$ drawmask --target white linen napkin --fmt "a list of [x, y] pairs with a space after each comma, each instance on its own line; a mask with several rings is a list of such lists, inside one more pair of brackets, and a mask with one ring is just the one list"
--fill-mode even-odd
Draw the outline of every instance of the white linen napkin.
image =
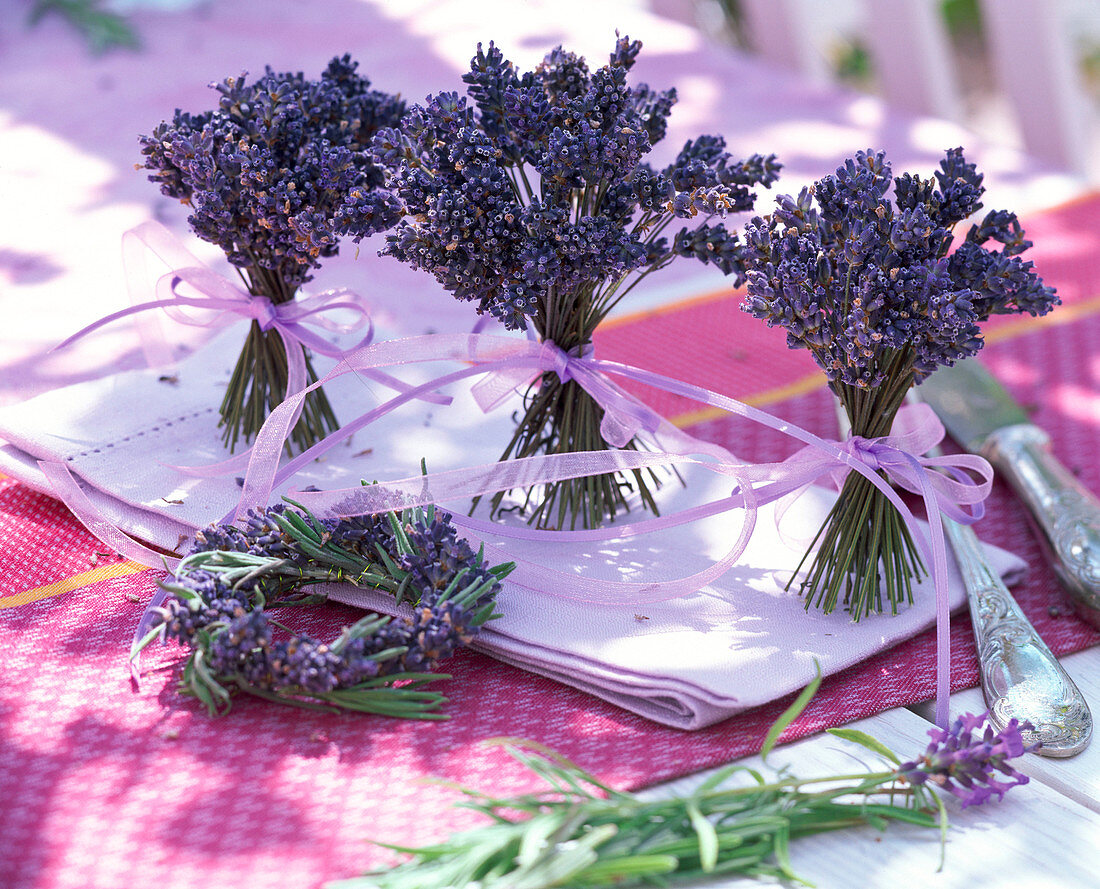
[[[813, 678], [816, 660], [828, 676], [929, 627], [934, 621], [933, 591], [928, 580], [916, 585], [916, 604], [896, 616], [880, 615], [853, 623], [844, 614], [822, 615], [783, 587], [836, 494], [814, 487], [784, 514], [781, 535], [769, 507], [761, 509], [752, 542], [735, 567], [717, 581], [686, 597], [651, 604], [610, 606], [552, 596], [537, 589], [537, 577], [506, 581], [497, 609], [504, 615], [480, 633], [475, 646], [502, 661], [589, 692], [657, 722], [685, 729], [700, 728], [798, 689]], [[183, 553], [195, 530], [232, 512], [241, 491], [235, 478], [195, 478], [172, 467], [209, 464], [226, 458], [217, 430], [217, 410], [241, 336], [238, 326], [173, 371], [133, 371], [60, 389], [0, 410], [0, 471], [51, 494], [36, 461], [60, 461], [70, 468], [93, 503], [119, 528], [146, 542]], [[463, 388], [449, 408], [417, 402], [366, 428], [283, 487], [328, 489], [417, 474], [422, 457], [432, 472], [494, 461], [511, 431], [513, 405], [483, 416]], [[489, 552], [492, 561], [526, 558], [556, 569], [621, 580], [664, 579], [692, 574], [723, 555], [738, 534], [740, 515], [725, 514], [630, 541], [606, 541], [597, 547], [517, 541]], [[729, 480], [697, 466], [685, 473], [687, 485], [666, 484], [658, 494], [663, 514], [728, 495]], [[347, 422], [389, 396], [388, 390], [351, 374], [325, 386], [340, 418]], [[395, 614], [391, 597], [337, 583], [325, 586], [333, 600]], [[1005, 551], [986, 546], [991, 563], [1010, 583], [1022, 574], [1025, 564]], [[953, 563], [950, 602], [954, 609], [966, 599]], [[433, 373], [422, 366], [400, 374], [411, 382], [423, 382]], [[467, 505], [450, 504], [459, 515]]]

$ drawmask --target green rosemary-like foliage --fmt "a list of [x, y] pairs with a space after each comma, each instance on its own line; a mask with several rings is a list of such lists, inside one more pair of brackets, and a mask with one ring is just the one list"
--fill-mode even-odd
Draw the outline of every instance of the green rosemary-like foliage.
[[[335, 708], [405, 718], [440, 719], [443, 696], [422, 686], [444, 676], [433, 672], [438, 663], [467, 642], [493, 617], [501, 581], [514, 565], [487, 566], [483, 550], [474, 551], [457, 533], [448, 515], [428, 506], [385, 515], [321, 521], [304, 509], [278, 506], [252, 514], [240, 525], [214, 525], [198, 533], [192, 552], [180, 562], [172, 579], [162, 585], [173, 595], [159, 611], [160, 619], [138, 648], [160, 635], [180, 641], [191, 649], [182, 669], [181, 690], [200, 699], [214, 716], [228, 711], [235, 693], [242, 692], [277, 702], [311, 708]], [[325, 598], [310, 591], [316, 584], [336, 581], [382, 590], [414, 607], [407, 617], [365, 616], [329, 642], [291, 633], [268, 612], [274, 608], [320, 604]]]
[[114, 48], [138, 49], [141, 43], [136, 32], [124, 17], [106, 8], [102, 0], [36, 0], [28, 17], [28, 24], [32, 26], [52, 12], [62, 17], [85, 38], [91, 51], [97, 55]]
[[[801, 881], [792, 867], [788, 847], [796, 838], [860, 825], [883, 829], [895, 821], [947, 831], [946, 809], [930, 786], [958, 795], [964, 806], [982, 803], [1028, 780], [1005, 762], [1033, 748], [1024, 745], [1015, 721], [998, 735], [981, 718], [966, 714], [948, 730], [930, 729], [932, 741], [921, 757], [905, 762], [875, 738], [854, 729], [831, 729], [833, 735], [860, 745], [885, 761], [882, 771], [800, 778], [781, 768], [768, 778], [760, 770], [734, 765], [719, 770], [689, 794], [657, 799], [617, 791], [565, 759], [537, 745], [503, 738], [511, 755], [549, 783], [548, 791], [503, 799], [465, 788], [469, 800], [461, 804], [490, 818], [488, 825], [455, 835], [438, 845], [417, 848], [383, 845], [414, 857], [398, 867], [331, 885], [327, 889], [548, 889], [552, 887], [665, 886], [720, 874]], [[808, 703], [820, 680], [819, 676], [774, 724], [762, 749], [766, 759], [780, 733]]]

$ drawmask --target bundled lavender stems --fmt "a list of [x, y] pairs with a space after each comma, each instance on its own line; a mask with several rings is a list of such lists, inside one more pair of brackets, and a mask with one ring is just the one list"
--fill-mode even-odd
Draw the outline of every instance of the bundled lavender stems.
[[[183, 690], [201, 699], [213, 713], [226, 712], [236, 691], [301, 706], [328, 706], [399, 717], [446, 718], [437, 711], [446, 698], [421, 686], [441, 676], [430, 672], [458, 647], [468, 643], [493, 613], [500, 582], [513, 567], [511, 563], [492, 567], [457, 534], [448, 514], [430, 508], [336, 520], [319, 520], [306, 511], [279, 505], [251, 515], [243, 526], [212, 526], [198, 533], [194, 546], [165, 587], [173, 594], [160, 611], [162, 620], [146, 639], [162, 634], [192, 648], [180, 682]], [[394, 619], [371, 614], [346, 629], [332, 643], [276, 631], [281, 627], [266, 609], [323, 602], [307, 588], [326, 581], [340, 581], [387, 591], [413, 606], [412, 616]]]
[[[743, 308], [756, 317], [786, 328], [789, 347], [809, 349], [847, 413], [853, 435], [872, 438], [888, 434], [908, 389], [938, 368], [975, 354], [983, 345], [979, 324], [994, 314], [1025, 312], [1042, 316], [1060, 301], [1019, 254], [1031, 246], [1013, 212], [991, 211], [956, 244], [953, 228], [981, 208], [982, 177], [958, 149], [949, 150], [932, 180], [908, 174], [893, 178], [883, 152], [860, 152], [843, 166], [794, 198], [782, 196], [770, 217], [753, 219], [745, 230], [748, 294]], [[819, 544], [801, 588], [808, 601], [829, 613], [841, 600], [854, 619], [883, 609], [883, 587], [892, 611], [913, 598], [911, 584], [924, 570], [906, 526], [885, 495], [860, 474], [851, 473], [814, 543]], [[893, 183], [893, 201], [886, 195]]]
[[[930, 787], [955, 795], [965, 807], [986, 802], [1029, 780], [1007, 761], [1039, 746], [1025, 744], [1020, 731], [1032, 726], [1012, 720], [999, 734], [982, 717], [965, 714], [949, 730], [931, 729], [932, 741], [922, 757], [905, 763], [882, 743], [855, 729], [835, 729], [830, 732], [884, 759], [888, 767], [882, 771], [803, 778], [781, 768], [770, 781], [759, 771], [735, 765], [722, 769], [689, 794], [663, 798], [619, 792], [560, 757], [532, 744], [541, 756], [510, 746], [509, 753], [549, 783], [548, 791], [503, 799], [467, 789], [465, 805], [491, 818], [487, 825], [453, 836], [438, 845], [416, 848], [393, 847], [414, 857], [393, 868], [332, 885], [328, 889], [447, 889], [523, 886], [527, 889], [549, 889], [556, 886], [601, 886], [668, 885], [721, 875], [801, 882], [790, 862], [789, 843], [792, 839], [847, 827], [872, 826], [882, 831], [892, 821], [946, 830], [946, 807]], [[812, 684], [770, 730], [763, 752], [766, 758], [779, 734], [808, 702], [817, 682]]]
[[[250, 85], [243, 74], [213, 85], [219, 94], [218, 108], [195, 115], [180, 111], [141, 140], [144, 165], [163, 193], [191, 207], [189, 222], [198, 236], [219, 246], [239, 272], [249, 293], [278, 305], [292, 300], [324, 258], [337, 254], [339, 237], [349, 235], [358, 239], [391, 226], [397, 218], [396, 201], [384, 191], [375, 191], [384, 178], [368, 152], [371, 139], [380, 128], [397, 125], [405, 104], [392, 95], [370, 89], [370, 81], [356, 73], [357, 64], [347, 56], [333, 59], [317, 81], [308, 80], [301, 74], [267, 72]], [[262, 425], [267, 413], [287, 396], [288, 360], [280, 335], [254, 320], [221, 407], [224, 441], [231, 451], [241, 437], [248, 442]], [[303, 450], [339, 427], [322, 389], [309, 394], [287, 446]], [[309, 384], [317, 380], [304, 347]]]
[[[628, 87], [626, 77], [642, 45], [622, 37], [605, 66], [591, 72], [583, 59], [558, 47], [532, 72], [519, 73], [494, 45], [478, 49], [465, 80], [471, 102], [455, 93], [442, 93], [411, 109], [399, 129], [381, 130], [374, 141], [375, 161], [388, 169], [388, 185], [404, 205], [404, 218], [389, 235], [383, 253], [430, 273], [458, 299], [475, 303], [479, 313], [495, 316], [507, 329], [532, 330], [570, 354], [582, 354], [600, 322], [640, 281], [679, 257], [696, 258], [741, 281], [743, 247], [717, 218], [753, 207], [752, 185], [773, 183], [779, 168], [773, 156], [733, 160], [720, 137], [702, 136], [687, 143], [673, 162], [659, 171], [642, 160], [665, 134], [676, 91], [657, 92], [642, 84]], [[548, 372], [527, 394], [525, 412], [501, 458], [606, 449], [599, 430], [602, 409], [575, 383]], [[656, 509], [646, 476], [637, 471], [632, 478], [614, 474], [557, 482], [528, 493], [529, 520], [541, 527], [595, 527], [626, 507], [626, 493], [636, 488], [647, 508]], [[664, 234], [674, 220], [692, 220], [670, 237]]]

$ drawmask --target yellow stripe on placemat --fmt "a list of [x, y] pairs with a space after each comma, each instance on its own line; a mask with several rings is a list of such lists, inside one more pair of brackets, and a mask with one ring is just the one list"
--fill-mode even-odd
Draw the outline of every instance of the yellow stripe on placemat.
[[994, 329], [987, 332], [984, 341], [991, 343], [1012, 339], [1036, 329], [1063, 325], [1097, 313], [1100, 309], [1100, 296], [1096, 296], [1074, 304], [1057, 306], [1053, 311], [1042, 317], [1024, 317], [1003, 323]]
[[[1010, 340], [1039, 329], [1063, 325], [1100, 312], [1100, 295], [1075, 304], [1061, 306], [1045, 316], [1037, 317], [1025, 317], [1006, 322], [985, 333], [986, 344]], [[761, 407], [802, 395], [826, 386], [826, 380], [822, 374], [814, 373], [788, 384], [745, 396], [740, 400], [752, 406]], [[728, 412], [716, 407], [708, 407], [683, 413], [670, 418], [672, 424], [679, 427], [687, 427], [703, 422], [728, 416]], [[681, 302], [677, 306], [704, 300], [714, 299], [714, 294]]]
[[[825, 377], [819, 372], [814, 372], [788, 384], [747, 396], [741, 399], [746, 404], [756, 407], [776, 403], [811, 392], [826, 385]], [[708, 407], [680, 414], [669, 420], [676, 426], [685, 427], [729, 415], [727, 411], [716, 407]]]
[[24, 605], [47, 598], [76, 590], [107, 579], [126, 576], [148, 570], [145, 566], [132, 562], [126, 561], [104, 565], [55, 582], [0, 598], [0, 609]]

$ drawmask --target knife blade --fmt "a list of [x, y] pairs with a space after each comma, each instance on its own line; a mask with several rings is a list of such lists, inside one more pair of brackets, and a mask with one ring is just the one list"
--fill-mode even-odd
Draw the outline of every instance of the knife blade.
[[1100, 501], [1051, 452], [1049, 435], [1030, 421], [1025, 411], [990, 373], [972, 358], [950, 367], [941, 367], [919, 386], [920, 397], [932, 406], [954, 439], [965, 449], [986, 457], [1026, 506], [1046, 554], [1080, 617], [1100, 629]]

